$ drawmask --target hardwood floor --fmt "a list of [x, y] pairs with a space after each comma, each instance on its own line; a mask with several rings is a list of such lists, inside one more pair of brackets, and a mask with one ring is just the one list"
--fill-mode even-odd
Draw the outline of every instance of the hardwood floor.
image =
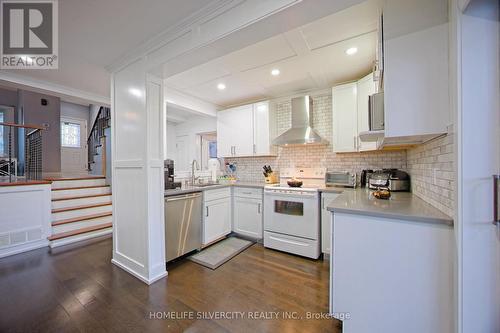
[[[169, 275], [149, 287], [111, 263], [112, 242], [110, 238], [92, 244], [55, 253], [51, 253], [44, 249], [0, 259], [0, 332], [177, 332], [340, 332], [340, 322], [332, 319], [315, 320], [306, 318], [308, 312], [327, 314], [328, 309], [328, 264], [320, 260], [314, 261], [266, 249], [259, 245], [254, 245], [214, 271], [186, 260], [168, 266]], [[233, 319], [210, 318], [210, 315], [224, 315]], [[296, 316], [298, 319], [283, 319], [285, 313]], [[273, 316], [273, 319], [256, 318], [264, 315]], [[197, 319], [204, 314], [207, 319]]]

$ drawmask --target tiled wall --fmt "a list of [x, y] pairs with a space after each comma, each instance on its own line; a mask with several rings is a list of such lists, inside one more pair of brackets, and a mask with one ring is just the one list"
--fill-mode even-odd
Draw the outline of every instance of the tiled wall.
[[[226, 159], [226, 161], [237, 163], [237, 176], [242, 181], [252, 181], [263, 182], [262, 165], [270, 165], [274, 170], [286, 167], [324, 167], [336, 171], [353, 171], [359, 173], [364, 169], [397, 168], [408, 171], [412, 179], [412, 192], [448, 215], [453, 216], [453, 177], [453, 138], [451, 134], [431, 141], [423, 145], [408, 150], [388, 151], [380, 151], [357, 153], [345, 153], [337, 154], [332, 152], [332, 146], [313, 146], [281, 147], [277, 148], [277, 157], [239, 158]], [[317, 95], [312, 95], [314, 108], [313, 119], [314, 127], [318, 133], [332, 142], [332, 130], [331, 93], [324, 93]], [[276, 121], [273, 131], [278, 135], [289, 129], [291, 122], [291, 103], [289, 99], [274, 105]]]
[[453, 218], [454, 202], [454, 148], [453, 135], [446, 135], [446, 136], [434, 139], [424, 144], [407, 151], [407, 163], [408, 171], [412, 178], [412, 192]]
[[[339, 171], [353, 171], [359, 173], [364, 169], [397, 168], [406, 169], [406, 151], [402, 150], [398, 151], [382, 152], [347, 153], [337, 154], [332, 152], [332, 145], [327, 146], [304, 146], [278, 147], [276, 157], [242, 158], [225, 159], [228, 161], [237, 163], [237, 177], [243, 181], [263, 181], [262, 166], [266, 164], [275, 169], [290, 167], [324, 167], [330, 170]], [[318, 133], [331, 142], [332, 138], [332, 118], [331, 105], [332, 101], [330, 92], [312, 96], [314, 105], [313, 120], [313, 126]], [[279, 135], [291, 127], [291, 104], [290, 99], [275, 105], [276, 128], [275, 132]]]

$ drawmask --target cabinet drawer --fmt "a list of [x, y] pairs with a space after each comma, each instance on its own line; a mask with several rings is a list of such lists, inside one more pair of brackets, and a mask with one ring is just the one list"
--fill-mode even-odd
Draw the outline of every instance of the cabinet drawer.
[[208, 190], [204, 191], [204, 200], [205, 202], [224, 198], [231, 197], [231, 188], [229, 187], [225, 187], [223, 188]]
[[275, 249], [311, 258], [316, 259], [320, 256], [319, 242], [318, 241], [296, 237], [267, 231], [264, 231], [264, 247], [269, 248]]
[[262, 199], [263, 191], [263, 189], [259, 188], [236, 187], [234, 187], [234, 188], [234, 196], [236, 197], [240, 197], [256, 199]]

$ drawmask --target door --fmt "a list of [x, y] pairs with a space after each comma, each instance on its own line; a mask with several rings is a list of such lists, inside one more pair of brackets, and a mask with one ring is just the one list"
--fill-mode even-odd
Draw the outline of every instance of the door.
[[203, 244], [205, 245], [214, 241], [230, 233], [231, 231], [231, 198], [224, 198], [207, 202], [204, 208], [204, 229]]
[[481, 1], [471, 0], [469, 7], [461, 17], [459, 27], [462, 37], [458, 39], [460, 47], [461, 65], [458, 69], [461, 79], [461, 97], [459, 94], [458, 121], [457, 131], [458, 135], [458, 190], [457, 215], [458, 268], [459, 332], [500, 332], [500, 225], [492, 223], [494, 206], [493, 195], [493, 175], [500, 172], [500, 83], [499, 66], [500, 53], [499, 14], [499, 4], [497, 0]]
[[87, 173], [88, 171], [87, 159], [88, 155], [87, 144], [87, 121], [83, 119], [71, 118], [61, 118], [61, 171], [64, 173]]
[[358, 83], [351, 83], [334, 87], [332, 91], [332, 103], [333, 113], [332, 117], [333, 123], [333, 148], [334, 152], [357, 152], [357, 84]]
[[243, 235], [257, 239], [262, 239], [262, 200], [258, 199], [254, 199], [246, 198], [234, 197], [234, 232]]
[[322, 253], [326, 253], [331, 254], [331, 217], [332, 213], [326, 209], [329, 203], [337, 198], [339, 194], [335, 193], [322, 193], [321, 196], [321, 245]]
[[357, 121], [358, 143], [358, 147], [359, 151], [363, 151], [376, 150], [376, 142], [364, 142], [359, 140], [359, 133], [365, 131], [369, 131], [369, 96], [375, 93], [376, 86], [373, 80], [373, 72], [358, 81], [357, 88]]

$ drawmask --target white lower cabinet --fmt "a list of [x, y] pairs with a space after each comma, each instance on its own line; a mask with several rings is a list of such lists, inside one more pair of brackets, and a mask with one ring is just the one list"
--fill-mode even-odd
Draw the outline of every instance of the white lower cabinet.
[[209, 190], [204, 192], [203, 232], [203, 245], [206, 245], [231, 233], [231, 192], [230, 188], [221, 188], [223, 189]]
[[255, 239], [262, 239], [263, 223], [263, 214], [262, 193], [261, 189], [234, 188], [233, 208], [234, 206], [233, 215], [233, 232], [237, 233], [237, 234]]
[[337, 198], [341, 193], [324, 193], [324, 191], [321, 195], [321, 247], [322, 253], [331, 254], [331, 213], [327, 209], [329, 203]]

